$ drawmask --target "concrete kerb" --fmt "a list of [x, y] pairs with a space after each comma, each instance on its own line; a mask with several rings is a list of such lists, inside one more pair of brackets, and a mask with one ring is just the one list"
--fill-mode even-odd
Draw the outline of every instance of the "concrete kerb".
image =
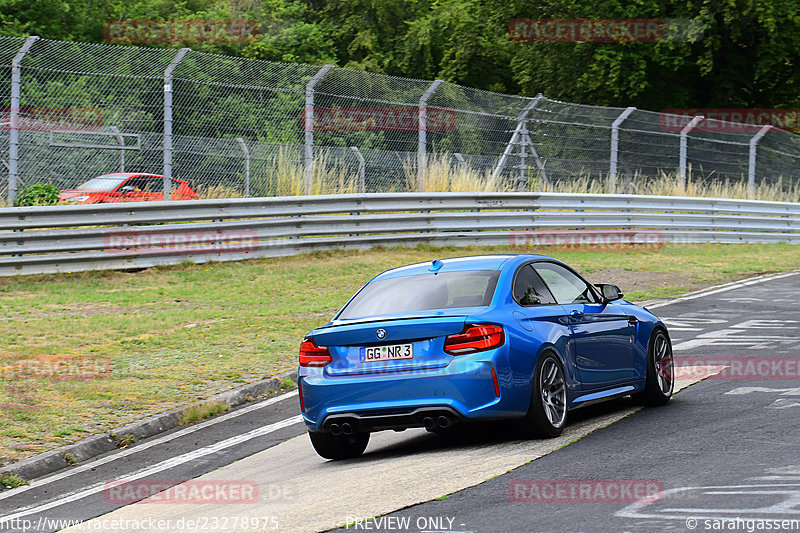
[[[165, 432], [179, 426], [182, 413], [188, 409], [212, 402], [223, 403], [233, 408], [280, 389], [287, 378], [296, 383], [296, 371], [293, 370], [214, 395], [206, 400], [172, 409], [111, 430], [107, 433], [95, 435], [72, 444], [63, 446], [11, 464], [0, 467], [0, 476], [7, 474], [15, 474], [25, 480], [36, 479], [127, 445]], [[5, 489], [0, 485], [0, 491]]]

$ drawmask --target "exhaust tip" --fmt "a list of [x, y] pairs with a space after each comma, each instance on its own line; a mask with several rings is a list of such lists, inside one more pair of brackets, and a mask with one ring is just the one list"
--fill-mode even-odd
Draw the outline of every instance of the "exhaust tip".
[[341, 425], [341, 432], [345, 435], [350, 435], [354, 433], [354, 429], [352, 425], [348, 422], [346, 422]]
[[425, 429], [430, 430], [434, 429], [436, 427], [436, 423], [434, 419], [433, 418], [428, 416], [423, 419], [423, 424], [425, 428]]
[[339, 425], [334, 423], [329, 426], [329, 430], [332, 435], [339, 435], [343, 432]]
[[450, 426], [451, 424], [450, 418], [446, 416], [442, 415], [437, 418], [437, 422], [440, 427], [442, 428], [446, 428]]

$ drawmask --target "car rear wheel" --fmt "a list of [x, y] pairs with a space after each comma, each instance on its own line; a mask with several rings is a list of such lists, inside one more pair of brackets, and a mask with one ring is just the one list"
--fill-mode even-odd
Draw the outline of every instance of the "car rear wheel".
[[557, 357], [553, 353], [545, 352], [540, 358], [535, 370], [530, 404], [528, 412], [524, 420], [525, 431], [532, 436], [551, 438], [561, 434], [566, 424], [567, 408], [566, 382], [561, 364]]
[[348, 435], [334, 435], [328, 432], [309, 432], [309, 436], [312, 444], [316, 452], [323, 458], [336, 460], [352, 458], [360, 456], [366, 448], [370, 437], [369, 433], [361, 432]]
[[674, 366], [671, 342], [665, 331], [658, 329], [651, 337], [648, 349], [646, 377], [646, 383], [644, 391], [634, 395], [634, 399], [651, 406], [665, 405], [670, 399], [674, 389]]

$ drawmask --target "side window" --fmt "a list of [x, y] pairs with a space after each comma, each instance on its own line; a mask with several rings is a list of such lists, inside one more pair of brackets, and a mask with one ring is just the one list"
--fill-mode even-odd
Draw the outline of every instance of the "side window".
[[140, 191], [144, 190], [145, 185], [143, 181], [143, 178], [139, 177], [132, 177], [120, 185], [120, 190], [125, 187], [132, 187], [136, 191]]
[[555, 303], [551, 294], [540, 278], [530, 265], [526, 265], [519, 270], [516, 277], [512, 291], [514, 299], [521, 305], [525, 306], [551, 304]]
[[163, 178], [149, 177], [140, 178], [144, 181], [145, 186], [144, 191], [154, 193], [163, 191]]
[[543, 262], [533, 264], [534, 270], [539, 274], [544, 281], [559, 304], [588, 303], [596, 303], [596, 299], [591, 289], [583, 280], [567, 269], [557, 264]]

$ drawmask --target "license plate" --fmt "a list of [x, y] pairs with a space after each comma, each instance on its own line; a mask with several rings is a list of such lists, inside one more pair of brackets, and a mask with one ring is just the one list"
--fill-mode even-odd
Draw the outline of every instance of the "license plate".
[[413, 356], [413, 344], [402, 344], [400, 345], [381, 346], [369, 347], [361, 347], [359, 351], [359, 356], [360, 362], [367, 362], [384, 361], [400, 359], [411, 359]]

